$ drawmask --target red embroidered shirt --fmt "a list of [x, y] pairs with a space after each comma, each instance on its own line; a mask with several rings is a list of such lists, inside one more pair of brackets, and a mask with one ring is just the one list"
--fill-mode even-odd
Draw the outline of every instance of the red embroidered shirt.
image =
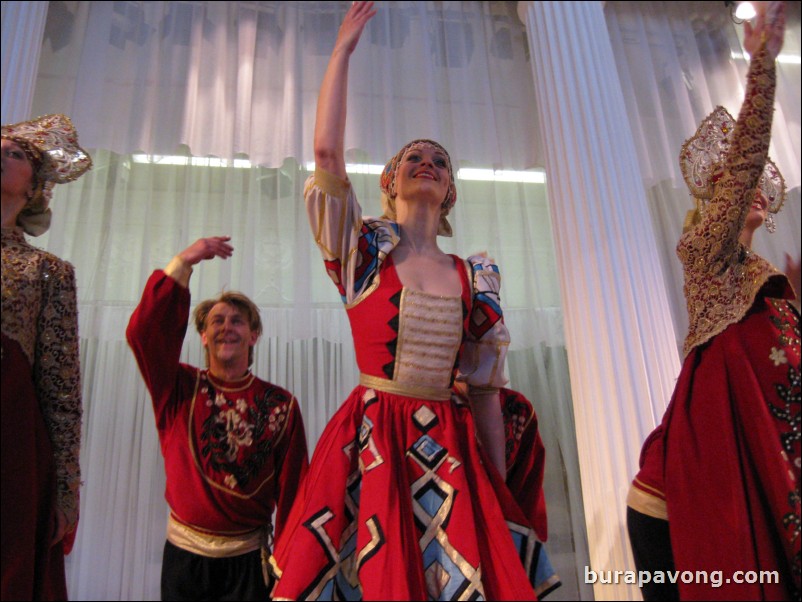
[[218, 535], [237, 535], [268, 525], [276, 508], [277, 531], [281, 529], [308, 464], [306, 441], [298, 402], [288, 391], [257, 378], [249, 372], [241, 381], [226, 382], [213, 377], [209, 372], [178, 362], [188, 322], [190, 292], [159, 269], [149, 279], [142, 298], [129, 323], [126, 335], [151, 395], [166, 471], [166, 499], [175, 518], [192, 528]]

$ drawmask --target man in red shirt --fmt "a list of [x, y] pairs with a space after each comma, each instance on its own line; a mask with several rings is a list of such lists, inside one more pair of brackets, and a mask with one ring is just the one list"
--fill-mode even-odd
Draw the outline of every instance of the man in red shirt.
[[166, 471], [166, 499], [170, 508], [161, 579], [162, 599], [268, 600], [270, 588], [264, 566], [273, 536], [272, 517], [275, 510], [277, 531], [281, 529], [308, 464], [306, 440], [298, 401], [287, 391], [252, 375], [253, 348], [262, 331], [258, 308], [242, 293], [226, 292], [217, 299], [204, 301], [195, 309], [194, 320], [207, 354], [207, 370], [178, 362], [189, 318], [190, 296], [188, 286], [193, 264], [216, 257], [227, 258], [234, 252], [227, 236], [200, 239], [176, 256], [164, 270], [156, 270], [148, 280], [141, 301], [130, 319], [126, 335], [151, 395]]

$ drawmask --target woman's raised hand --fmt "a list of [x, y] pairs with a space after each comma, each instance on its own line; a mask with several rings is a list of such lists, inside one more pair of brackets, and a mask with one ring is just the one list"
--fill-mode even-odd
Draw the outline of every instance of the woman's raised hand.
[[374, 2], [353, 2], [344, 19], [340, 27], [336, 43], [333, 52], [343, 51], [350, 55], [356, 47], [366, 24], [377, 12], [373, 7]]
[[753, 2], [757, 15], [753, 26], [748, 20], [744, 24], [744, 48], [751, 56], [759, 49], [763, 36], [765, 36], [767, 52], [772, 59], [776, 58], [783, 44], [785, 29], [785, 1], [765, 1], [763, 2]]

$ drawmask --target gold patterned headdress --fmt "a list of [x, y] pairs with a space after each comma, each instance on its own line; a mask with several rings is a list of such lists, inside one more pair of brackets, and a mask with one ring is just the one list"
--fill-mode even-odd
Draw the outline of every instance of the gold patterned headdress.
[[[724, 107], [718, 106], [702, 121], [693, 137], [684, 143], [679, 157], [681, 170], [686, 183], [692, 195], [696, 200], [697, 206], [693, 216], [686, 218], [686, 225], [690, 220], [698, 221], [697, 213], [705, 202], [713, 197], [715, 185], [722, 174], [723, 163], [731, 145], [731, 136], [737, 122]], [[779, 212], [786, 198], [786, 187], [784, 179], [773, 161], [767, 158], [764, 170], [758, 182], [758, 188], [765, 196], [768, 201], [767, 209], [771, 214]]]
[[29, 234], [37, 236], [43, 233], [49, 228], [51, 212], [48, 207], [54, 185], [73, 181], [92, 167], [91, 157], [78, 144], [78, 134], [69, 118], [60, 114], [52, 114], [16, 124], [2, 126], [2, 137], [18, 143], [25, 149], [35, 168], [36, 188], [35, 192], [18, 217], [18, 223]]

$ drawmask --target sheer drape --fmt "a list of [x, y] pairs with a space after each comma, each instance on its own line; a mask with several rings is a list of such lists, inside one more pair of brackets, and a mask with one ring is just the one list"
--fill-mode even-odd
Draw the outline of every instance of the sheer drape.
[[[319, 83], [348, 2], [51, 2], [33, 113], [39, 114], [67, 104], [87, 146], [122, 152], [144, 149], [154, 153], [172, 153], [177, 143], [187, 144], [195, 155], [229, 157], [245, 152], [254, 163], [278, 167], [286, 157], [311, 159], [312, 132]], [[531, 79], [519, 76], [527, 60], [525, 36], [513, 2], [395, 2], [382, 5], [351, 61], [346, 146], [364, 151], [359, 157], [381, 164], [407, 139], [426, 136], [440, 141], [458, 152], [460, 162], [511, 168], [537, 166], [533, 141], [534, 111], [531, 102]]]
[[[680, 350], [688, 325], [683, 291], [683, 276], [675, 251], [686, 213], [693, 205], [679, 169], [678, 157], [683, 142], [693, 135], [700, 121], [718, 105], [722, 105], [736, 117], [743, 99], [747, 63], [741, 43], [742, 27], [734, 25], [728, 8], [717, 2], [607, 2], [605, 14], [636, 142], [642, 175], [661, 252], [663, 271], [672, 300], [672, 309]], [[799, 257], [801, 233], [800, 188], [800, 37], [800, 2], [786, 3], [787, 23], [785, 40], [778, 66], [778, 80], [770, 155], [782, 172], [790, 192], [783, 210], [776, 216], [777, 230], [773, 235], [762, 229], [755, 234], [754, 250], [782, 270], [785, 266], [784, 252]]]
[[[230, 259], [197, 265], [190, 284], [193, 304], [224, 289], [242, 290], [260, 306], [265, 329], [255, 353], [255, 374], [292, 390], [301, 402], [310, 448], [358, 378], [348, 321], [310, 235], [301, 198], [309, 160], [317, 89], [347, 2], [114, 2], [53, 2], [50, 9], [33, 113], [64, 112], [72, 116], [96, 165], [86, 177], [55, 190], [53, 229], [34, 242], [71, 261], [77, 269], [86, 415], [84, 420], [82, 514], [75, 550], [68, 560], [68, 588], [73, 599], [157, 599], [167, 509], [163, 498], [164, 474], [149, 398], [124, 339], [124, 329], [150, 272], [200, 236], [231, 234], [236, 254]], [[348, 130], [349, 162], [382, 164], [405, 141], [420, 136], [438, 138], [450, 151], [457, 167], [527, 168], [538, 164], [531, 77], [525, 35], [512, 3], [397, 3], [382, 6], [352, 62]], [[441, 240], [444, 250], [464, 255], [485, 250], [499, 262], [503, 276], [502, 299], [513, 340], [509, 355], [510, 384], [535, 402], [548, 453], [546, 494], [551, 525], [549, 551], [565, 584], [555, 599], [587, 597], [587, 586], [578, 584], [587, 557], [570, 394], [546, 189], [541, 183], [459, 181], [453, 239]], [[249, 158], [249, 168], [143, 163], [133, 152]], [[367, 214], [379, 214], [378, 175], [350, 174]], [[204, 363], [197, 333], [187, 333], [183, 361]]]

